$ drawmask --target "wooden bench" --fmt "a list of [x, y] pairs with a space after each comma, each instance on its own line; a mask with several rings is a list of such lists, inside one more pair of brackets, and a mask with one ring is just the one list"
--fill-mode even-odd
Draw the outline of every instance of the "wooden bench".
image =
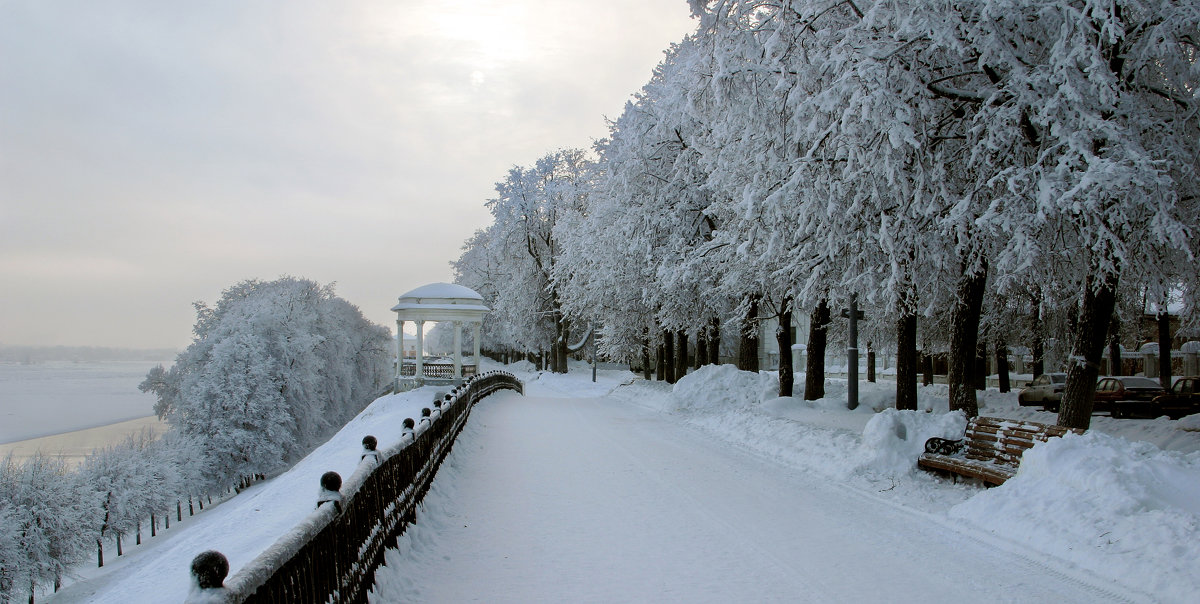
[[1036, 443], [1071, 432], [1082, 434], [1083, 430], [1031, 422], [990, 417], [975, 417], [968, 422], [963, 439], [955, 440], [932, 438], [926, 441], [925, 452], [918, 459], [918, 467], [931, 471], [952, 473], [957, 481], [957, 475], [980, 479], [988, 485], [1000, 485], [1016, 473], [1024, 452]]

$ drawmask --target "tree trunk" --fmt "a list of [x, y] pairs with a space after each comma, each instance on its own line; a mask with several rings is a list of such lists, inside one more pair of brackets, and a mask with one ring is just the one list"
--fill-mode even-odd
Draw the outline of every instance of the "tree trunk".
[[655, 367], [656, 379], [659, 381], [665, 381], [666, 377], [666, 364], [664, 360], [665, 354], [665, 346], [660, 342], [657, 348], [657, 353], [655, 361]]
[[951, 318], [951, 347], [947, 380], [949, 387], [949, 410], [963, 410], [969, 418], [979, 416], [975, 388], [975, 361], [977, 353], [978, 333], [986, 282], [986, 271], [974, 274], [964, 274], [959, 281]]
[[648, 339], [643, 341], [642, 350], [642, 364], [643, 376], [646, 381], [650, 381], [652, 378], [653, 367], [651, 363], [651, 357], [650, 350], [651, 344]]
[[665, 381], [671, 384], [676, 383], [676, 367], [675, 350], [673, 334], [670, 330], [663, 330], [664, 353]]
[[720, 365], [720, 359], [719, 354], [721, 338], [720, 329], [720, 324], [718, 318], [712, 318], [709, 334], [709, 363], [715, 365]]
[[934, 384], [934, 367], [932, 355], [921, 353], [920, 358], [922, 366], [922, 372], [923, 374], [922, 383], [925, 387]]
[[1160, 385], [1165, 389], [1170, 389], [1172, 384], [1172, 361], [1171, 356], [1172, 344], [1171, 340], [1169, 315], [1166, 310], [1162, 310], [1157, 314], [1159, 350], [1160, 351], [1159, 360], [1159, 371]]
[[867, 343], [867, 357], [866, 378], [868, 382], [872, 383], [876, 382], [876, 353], [873, 347], [873, 342], [869, 341]]
[[1119, 376], [1123, 374], [1123, 362], [1120, 343], [1120, 321], [1114, 312], [1109, 328], [1109, 356], [1110, 360], [1109, 375], [1115, 376]]
[[896, 387], [896, 409], [901, 410], [917, 410], [918, 406], [917, 393], [917, 370], [918, 358], [916, 333], [917, 329], [917, 319], [916, 315], [905, 313], [897, 320]]
[[1036, 377], [1045, 373], [1044, 355], [1045, 351], [1044, 334], [1043, 336], [1040, 308], [1040, 299], [1034, 302], [1033, 309], [1031, 316], [1031, 330], [1033, 339], [1031, 347], [1032, 365], [1033, 376]]
[[103, 506], [104, 512], [103, 521], [99, 531], [99, 535], [96, 540], [98, 550], [97, 554], [98, 558], [98, 567], [104, 567], [104, 554], [103, 539], [108, 529], [111, 516], [111, 508], [112, 492], [108, 491]]
[[122, 535], [119, 531], [116, 535], [117, 556], [123, 556], [123, 550]]
[[995, 356], [999, 385], [999, 391], [1002, 393], [1008, 393], [1011, 389], [1008, 361], [1008, 350], [1003, 338], [998, 338], [996, 343]]
[[830, 312], [826, 299], [821, 299], [810, 315], [810, 327], [806, 355], [806, 372], [804, 396], [804, 400], [816, 400], [825, 397], [824, 384], [824, 362], [827, 346], [828, 326], [830, 322]]
[[794, 375], [791, 350], [792, 344], [791, 330], [792, 314], [790, 302], [787, 302], [779, 318], [779, 324], [776, 330], [776, 338], [779, 349], [779, 365], [778, 369], [779, 383], [779, 397], [793, 397]]
[[688, 336], [684, 330], [679, 330], [676, 335], [676, 369], [675, 373], [677, 381], [687, 375], [688, 369]]
[[1093, 276], [1088, 278], [1078, 325], [1074, 335], [1073, 353], [1056, 424], [1064, 427], [1085, 429], [1089, 428], [1100, 362], [1109, 324], [1115, 304], [1118, 277], [1109, 275], [1097, 286], [1093, 285]]
[[758, 295], [750, 296], [749, 308], [741, 326], [741, 334], [738, 353], [738, 369], [745, 371], [759, 372], [759, 353]]
[[551, 371], [555, 373], [568, 373], [569, 342], [570, 332], [568, 319], [560, 316], [556, 321], [556, 337], [551, 352]]
[[986, 341], [980, 340], [977, 345], [977, 349], [975, 362], [974, 383], [975, 390], [986, 390], [988, 372], [987, 365], [987, 359], [988, 355]]
[[703, 324], [697, 334], [696, 346], [697, 348], [695, 360], [695, 369], [701, 366], [709, 363], [708, 342], [707, 329]]

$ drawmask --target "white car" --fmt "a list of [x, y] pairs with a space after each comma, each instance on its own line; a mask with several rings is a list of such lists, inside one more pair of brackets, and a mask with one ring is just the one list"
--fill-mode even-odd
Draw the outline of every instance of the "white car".
[[1022, 406], [1034, 406], [1041, 405], [1046, 411], [1057, 411], [1060, 402], [1065, 388], [1066, 373], [1049, 373], [1037, 376], [1028, 386], [1020, 391], [1018, 395], [1018, 403]]

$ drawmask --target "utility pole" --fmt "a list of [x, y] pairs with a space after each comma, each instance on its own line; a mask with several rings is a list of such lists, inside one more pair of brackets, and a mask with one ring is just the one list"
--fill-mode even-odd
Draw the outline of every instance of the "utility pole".
[[848, 364], [847, 369], [847, 396], [848, 400], [847, 405], [850, 410], [856, 409], [859, 403], [858, 398], [858, 351], [857, 342], [858, 338], [857, 327], [857, 321], [863, 317], [863, 313], [857, 308], [857, 294], [851, 294], [849, 309], [843, 309], [842, 316], [848, 318], [849, 324], [847, 355]]

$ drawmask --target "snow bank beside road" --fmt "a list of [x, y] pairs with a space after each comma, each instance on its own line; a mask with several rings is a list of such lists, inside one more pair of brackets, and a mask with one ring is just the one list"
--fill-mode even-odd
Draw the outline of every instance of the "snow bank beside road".
[[[894, 405], [894, 383], [860, 384], [862, 405], [854, 411], [846, 409], [844, 384], [827, 382], [828, 397], [814, 401], [773, 397], [764, 381], [773, 385], [772, 375], [741, 372], [727, 366], [702, 368], [680, 380], [670, 393], [640, 382], [634, 385], [639, 394], [617, 392], [620, 396], [645, 398], [658, 396], [670, 401], [656, 406], [677, 413], [684, 422], [711, 435], [786, 464], [836, 480], [870, 497], [886, 498], [896, 504], [944, 517], [947, 523], [994, 534], [1017, 549], [1048, 554], [1077, 567], [1111, 578], [1160, 601], [1191, 602], [1200, 588], [1200, 435], [1193, 427], [1200, 416], [1179, 420], [1119, 420], [1094, 416], [1093, 429], [1083, 436], [1072, 435], [1037, 445], [1026, 453], [1019, 473], [1004, 485], [989, 490], [967, 483], [958, 484], [918, 470], [915, 463], [929, 437], [960, 438], [967, 420], [960, 412], [948, 413], [945, 385], [919, 388], [920, 408], [938, 412], [884, 410], [876, 414], [873, 408]], [[984, 392], [979, 397], [983, 414], [1052, 423], [1055, 416], [1016, 405], [1016, 393]], [[1178, 449], [1164, 451], [1156, 442]]]
[[1138, 585], [1167, 601], [1193, 601], [1200, 589], [1200, 453], [1165, 452], [1148, 443], [1132, 442], [1093, 431], [1080, 435], [1071, 434], [1038, 445], [1024, 454], [1019, 473], [1000, 487], [983, 491], [949, 511], [951, 515], [1037, 550], [1047, 552], [1129, 585]]

